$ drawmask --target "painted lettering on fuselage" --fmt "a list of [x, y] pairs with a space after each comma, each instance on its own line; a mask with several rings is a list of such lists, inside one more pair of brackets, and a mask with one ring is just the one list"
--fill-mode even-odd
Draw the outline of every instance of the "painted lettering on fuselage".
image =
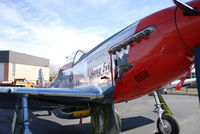
[[91, 77], [100, 76], [110, 71], [110, 63], [108, 62], [104, 62], [104, 63], [94, 67], [90, 69], [89, 70], [89, 76]]

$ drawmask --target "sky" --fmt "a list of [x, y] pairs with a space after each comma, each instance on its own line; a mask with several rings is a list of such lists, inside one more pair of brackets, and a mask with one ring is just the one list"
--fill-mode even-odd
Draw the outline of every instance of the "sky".
[[[60, 65], [64, 64], [65, 57], [78, 50], [89, 50], [120, 30], [134, 22], [150, 14], [160, 10], [174, 5], [172, 0], [102, 0], [0, 0], [0, 50], [10, 50], [50, 59], [50, 64]], [[187, 2], [189, 0], [182, 0], [183, 2]]]

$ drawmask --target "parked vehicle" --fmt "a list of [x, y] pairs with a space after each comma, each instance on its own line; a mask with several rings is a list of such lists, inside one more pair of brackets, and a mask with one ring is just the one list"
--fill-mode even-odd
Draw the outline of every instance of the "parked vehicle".
[[14, 81], [2, 81], [0, 84], [2, 86], [7, 86], [22, 87], [34, 87], [34, 83], [27, 81], [26, 78], [15, 78]]

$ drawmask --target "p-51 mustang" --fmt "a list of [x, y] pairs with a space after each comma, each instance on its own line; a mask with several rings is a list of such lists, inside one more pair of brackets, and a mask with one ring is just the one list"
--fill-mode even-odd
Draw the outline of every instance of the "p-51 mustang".
[[[177, 0], [173, 0], [176, 6], [165, 9], [144, 18], [130, 25], [106, 40], [87, 53], [80, 51], [76, 52], [72, 62], [65, 65], [61, 68], [57, 77], [48, 87], [40, 88], [27, 88], [5, 87], [0, 87], [0, 91], [2, 96], [6, 94], [10, 98], [18, 100], [16, 104], [16, 117], [20, 117], [20, 111], [23, 115], [23, 122], [24, 134], [30, 134], [28, 118], [28, 107], [27, 100], [45, 102], [34, 108], [41, 108], [54, 111], [52, 112], [58, 117], [67, 119], [81, 117], [91, 116], [91, 134], [120, 134], [121, 122], [113, 104], [131, 100], [147, 94], [153, 92], [156, 102], [156, 111], [158, 115], [158, 119], [157, 126], [160, 133], [167, 134], [179, 134], [179, 128], [174, 118], [170, 115], [171, 112], [160, 94], [161, 93], [154, 91], [173, 81], [183, 75], [194, 62], [194, 58], [197, 76], [198, 91], [200, 91], [200, 30], [200, 1], [198, 0], [185, 4]], [[13, 134], [16, 132], [17, 125], [14, 126]], [[16, 118], [16, 124], [19, 123], [18, 118]], [[28, 106], [32, 107], [33, 105]]]

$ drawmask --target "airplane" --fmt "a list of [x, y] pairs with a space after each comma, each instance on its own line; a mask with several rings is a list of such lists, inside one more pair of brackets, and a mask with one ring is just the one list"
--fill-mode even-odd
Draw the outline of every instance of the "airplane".
[[[174, 89], [177, 90], [181, 90], [182, 87], [186, 85], [196, 83], [196, 78], [191, 78], [184, 80], [184, 82], [183, 84], [181, 80], [176, 80], [161, 88], [160, 91], [162, 94], [167, 94], [167, 90], [170, 89], [176, 88]], [[153, 95], [153, 93], [152, 93], [148, 95]], [[178, 86], [181, 85], [180, 87]]]
[[167, 85], [161, 88], [161, 91], [163, 88], [163, 92], [166, 94], [167, 93], [167, 89], [175, 88], [175, 90], [181, 90], [182, 86], [189, 84], [196, 83], [196, 78], [188, 78], [189, 75], [194, 67], [193, 64], [188, 70], [182, 77], [179, 81], [179, 79], [174, 81]]
[[[0, 87], [1, 99], [6, 99], [10, 101], [14, 100], [12, 105], [15, 105], [15, 114], [13, 122], [13, 133], [16, 133], [20, 120], [22, 120], [24, 134], [30, 134], [29, 123], [28, 108], [36, 108], [52, 110], [57, 117], [66, 119], [81, 118], [90, 116], [91, 120], [91, 134], [120, 134], [121, 120], [115, 109], [114, 104], [131, 100], [153, 92], [156, 103], [156, 112], [158, 116], [157, 127], [159, 132], [163, 134], [178, 134], [180, 130], [177, 121], [173, 118], [170, 110], [161, 95], [157, 90], [183, 75], [194, 62], [195, 64], [197, 81], [198, 85], [198, 92], [200, 92], [200, 40], [199, 36], [200, 22], [200, 1], [196, 0], [184, 3], [178, 0], [173, 0], [175, 6], [161, 10], [142, 19], [128, 26], [101, 43], [87, 53], [79, 50], [74, 55], [73, 60], [61, 68], [57, 77], [48, 87], [27, 88], [5, 87]], [[35, 107], [29, 102], [43, 102], [36, 104]], [[200, 94], [197, 96], [200, 98]]]
[[[180, 85], [178, 84], [182, 81], [180, 80], [177, 80], [173, 81], [173, 82], [166, 86], [163, 87], [166, 88], [175, 88], [178, 86], [176, 85]], [[191, 79], [187, 79], [184, 81], [184, 85], [191, 84], [196, 82], [196, 78], [189, 78]]]

